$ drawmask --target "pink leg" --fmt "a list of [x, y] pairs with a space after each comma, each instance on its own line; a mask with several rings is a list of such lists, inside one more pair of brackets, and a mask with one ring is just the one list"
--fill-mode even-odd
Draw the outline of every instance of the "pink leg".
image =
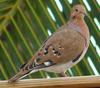
[[65, 72], [61, 72], [59, 75], [61, 76], [59, 77], [67, 77], [67, 73], [66, 75]]

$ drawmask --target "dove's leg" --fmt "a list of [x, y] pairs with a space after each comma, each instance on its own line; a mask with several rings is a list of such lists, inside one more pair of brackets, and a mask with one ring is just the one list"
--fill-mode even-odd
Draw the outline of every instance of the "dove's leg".
[[58, 76], [63, 77], [67, 77], [67, 74], [64, 72], [62, 72], [58, 74], [60, 75]]

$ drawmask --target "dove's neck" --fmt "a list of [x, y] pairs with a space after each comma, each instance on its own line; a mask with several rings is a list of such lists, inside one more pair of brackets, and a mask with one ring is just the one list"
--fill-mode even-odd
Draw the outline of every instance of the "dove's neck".
[[[87, 44], [89, 43], [89, 31], [88, 28], [84, 20], [84, 18], [75, 18], [70, 20], [68, 23], [68, 27], [79, 32], [85, 39], [87, 41]], [[88, 46], [88, 45], [87, 46]]]

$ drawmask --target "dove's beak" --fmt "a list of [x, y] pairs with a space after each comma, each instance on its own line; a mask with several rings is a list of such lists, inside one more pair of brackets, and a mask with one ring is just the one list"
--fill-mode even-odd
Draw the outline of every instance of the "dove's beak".
[[88, 12], [85, 12], [84, 15], [88, 17], [90, 16], [86, 13]]
[[85, 15], [83, 16], [87, 16], [89, 19], [89, 14], [88, 16], [87, 12], [80, 11], [82, 12], [79, 12]]

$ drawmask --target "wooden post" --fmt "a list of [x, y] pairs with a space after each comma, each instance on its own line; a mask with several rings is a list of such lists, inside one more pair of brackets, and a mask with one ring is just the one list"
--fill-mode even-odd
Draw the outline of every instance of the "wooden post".
[[76, 77], [68, 77], [56, 78], [44, 79], [46, 78], [40, 79], [27, 79], [21, 80], [15, 83], [10, 84], [6, 81], [0, 81], [0, 88], [98, 88], [96, 87], [100, 88], [100, 76], [78, 76]]

